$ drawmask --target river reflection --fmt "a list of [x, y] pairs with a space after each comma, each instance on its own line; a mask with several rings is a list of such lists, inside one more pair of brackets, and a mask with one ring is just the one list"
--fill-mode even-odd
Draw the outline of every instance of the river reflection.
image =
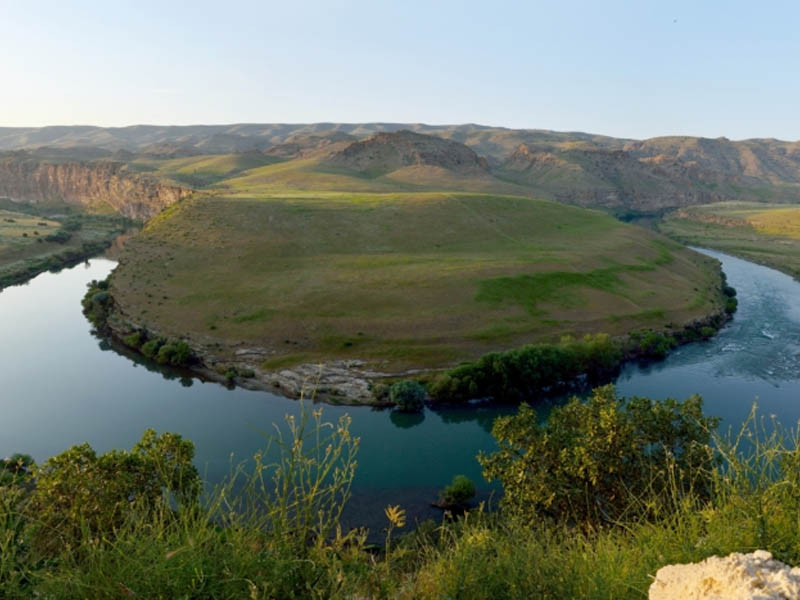
[[[59, 273], [44, 273], [26, 285], [7, 288], [0, 295], [0, 456], [23, 451], [41, 460], [85, 440], [99, 451], [132, 446], [146, 428], [178, 432], [196, 443], [196, 462], [209, 481], [220, 482], [235, 464], [263, 448], [274, 423], [283, 424], [285, 414], [298, 414], [300, 403], [268, 393], [234, 389], [192, 378], [187, 371], [164, 368], [90, 334], [90, 326], [80, 312], [80, 299], [89, 280], [104, 278], [116, 264], [109, 259], [95, 259]], [[761, 414], [775, 414], [786, 425], [793, 425], [800, 416], [800, 302], [800, 284], [775, 271], [714, 252], [704, 252], [721, 260], [730, 282], [739, 292], [739, 313], [713, 340], [682, 347], [660, 363], [625, 366], [617, 381], [620, 394], [683, 398], [698, 392], [704, 397], [706, 413], [722, 416], [726, 425], [738, 425], [758, 397]], [[357, 477], [346, 521], [382, 524], [384, 505], [404, 503], [412, 519], [441, 516], [429, 504], [456, 473], [476, 480], [483, 499], [494, 489], [483, 481], [475, 456], [496, 447], [489, 431], [496, 416], [515, 412], [515, 407], [477, 403], [466, 407], [429, 409], [419, 416], [361, 407], [324, 406], [324, 418], [334, 421], [347, 412], [353, 419], [352, 432], [361, 438]], [[545, 418], [554, 401], [536, 403], [540, 418]]]

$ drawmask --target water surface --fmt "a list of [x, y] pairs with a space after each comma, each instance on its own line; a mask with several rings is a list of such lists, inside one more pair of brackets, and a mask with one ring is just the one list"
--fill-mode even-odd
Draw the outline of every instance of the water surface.
[[[27, 284], [6, 289], [0, 295], [0, 456], [24, 451], [40, 461], [84, 440], [100, 452], [133, 445], [146, 428], [179, 433], [195, 442], [197, 464], [211, 482], [219, 481], [229, 473], [231, 462], [243, 460], [265, 445], [264, 435], [287, 414], [297, 414], [299, 402], [268, 393], [228, 388], [127, 358], [90, 334], [90, 326], [79, 310], [87, 281], [105, 277], [116, 264], [100, 257], [58, 273], [44, 273]], [[738, 425], [757, 398], [762, 414], [775, 414], [786, 426], [800, 419], [800, 304], [800, 284], [779, 272], [715, 252], [703, 251], [721, 260], [730, 282], [739, 292], [739, 312], [714, 340], [682, 347], [662, 362], [643, 367], [632, 364], [623, 369], [617, 383], [621, 394], [684, 398], [696, 392], [704, 396], [706, 413], [723, 416], [725, 425]], [[325, 418], [333, 421], [346, 412], [353, 418], [352, 432], [362, 438], [357, 476], [347, 520], [380, 527], [384, 505], [401, 503], [418, 518], [439, 515], [429, 504], [438, 490], [459, 472], [477, 481], [484, 495], [491, 489], [482, 478], [474, 455], [495, 448], [489, 429], [495, 416], [512, 412], [513, 408], [477, 406], [424, 412], [423, 416], [406, 416], [364, 407], [324, 407]]]

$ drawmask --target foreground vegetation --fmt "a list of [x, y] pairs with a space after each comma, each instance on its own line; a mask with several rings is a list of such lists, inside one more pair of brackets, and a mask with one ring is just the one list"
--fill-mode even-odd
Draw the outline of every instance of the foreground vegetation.
[[779, 270], [800, 280], [800, 205], [726, 202], [693, 207], [668, 215], [659, 226], [660, 230], [668, 235], [685, 243], [719, 250]]
[[40, 206], [14, 203], [5, 199], [0, 199], [0, 288], [23, 282], [44, 271], [54, 270], [73, 265], [100, 252], [110, 245], [116, 236], [123, 232], [134, 223], [121, 216], [88, 214], [65, 205]]
[[[37, 466], [20, 454], [0, 463], [0, 597], [23, 598], [645, 598], [652, 574], [665, 564], [700, 560], [710, 555], [764, 548], [790, 564], [800, 564], [800, 542], [795, 530], [800, 519], [800, 450], [797, 433], [751, 417], [736, 436], [714, 437], [716, 419], [703, 416], [699, 397], [682, 402], [617, 398], [612, 387], [599, 388], [586, 404], [575, 400], [552, 413], [542, 425], [527, 406], [516, 416], [500, 418], [494, 428], [499, 451], [481, 458], [487, 475], [502, 482], [505, 493], [498, 512], [477, 508], [461, 517], [421, 524], [411, 533], [402, 507], [389, 505], [382, 548], [367, 547], [363, 531], [343, 532], [336, 526], [355, 474], [358, 440], [350, 435], [347, 417], [335, 424], [325, 424], [319, 411], [288, 422], [288, 435], [275, 438], [253, 462], [237, 468], [228, 483], [199, 497], [200, 483], [192, 464], [192, 444], [176, 435], [148, 432], [132, 450], [96, 455], [85, 443]], [[454, 503], [470, 498], [470, 484], [457, 477], [446, 492]]]

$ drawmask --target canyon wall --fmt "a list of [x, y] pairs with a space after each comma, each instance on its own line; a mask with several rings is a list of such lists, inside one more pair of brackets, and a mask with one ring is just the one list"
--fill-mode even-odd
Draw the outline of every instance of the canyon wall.
[[105, 203], [122, 215], [137, 220], [147, 220], [165, 208], [190, 194], [190, 189], [166, 184], [150, 176], [129, 171], [125, 164], [107, 161], [89, 162], [44, 162], [22, 156], [13, 155], [0, 158], [0, 196], [6, 196], [17, 201], [32, 203], [59, 201], [84, 206], [94, 206]]

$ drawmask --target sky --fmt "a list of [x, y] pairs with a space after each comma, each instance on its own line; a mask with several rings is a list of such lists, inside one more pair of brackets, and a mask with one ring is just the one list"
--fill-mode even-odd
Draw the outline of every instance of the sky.
[[630, 138], [682, 135], [800, 139], [800, 2], [736, 0], [528, 1], [302, 1], [96, 1], [0, 0], [0, 126], [184, 124], [350, 122], [463, 123], [597, 133]]

